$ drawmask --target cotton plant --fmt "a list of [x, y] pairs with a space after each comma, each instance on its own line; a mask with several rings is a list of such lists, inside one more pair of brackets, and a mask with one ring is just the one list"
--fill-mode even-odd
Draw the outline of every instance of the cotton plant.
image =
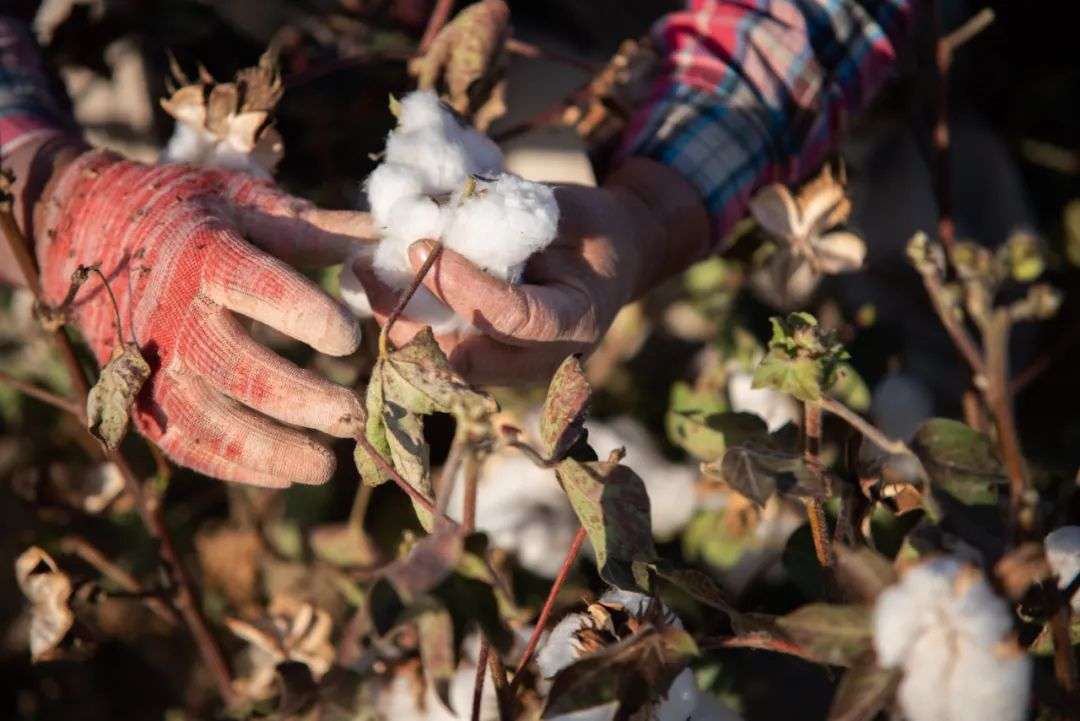
[[819, 175], [804, 185], [794, 194], [785, 186], [778, 183], [767, 185], [755, 194], [749, 204], [750, 213], [771, 241], [759, 250], [758, 267], [750, 277], [750, 287], [765, 301], [780, 309], [793, 309], [807, 300], [824, 275], [833, 275], [855, 271], [862, 267], [867, 248], [861, 238], [849, 231], [836, 228], [848, 219], [852, 206], [846, 194], [843, 177], [835, 177], [831, 169], [826, 165]]
[[[554, 578], [562, 563], [561, 554], [552, 549], [568, 549], [580, 523], [552, 470], [539, 467], [515, 449], [507, 449], [489, 458], [482, 468], [476, 511], [477, 528], [487, 533], [495, 545], [514, 554], [522, 567], [542, 577]], [[671, 462], [664, 458], [646, 428], [630, 417], [619, 417], [608, 421], [591, 421], [587, 423], [589, 441], [601, 458], [620, 447], [626, 450], [625, 462], [642, 478], [650, 497], [650, 514], [654, 536], [660, 540], [668, 540], [680, 533], [700, 504], [694, 486], [699, 472], [690, 465]], [[449, 508], [455, 515], [461, 513], [464, 482], [458, 477]], [[534, 427], [535, 415], [528, 415], [523, 426]]]
[[[644, 623], [683, 629], [682, 621], [665, 605], [649, 596], [630, 591], [611, 589], [584, 611], [567, 615], [547, 634], [537, 653], [536, 662], [542, 678], [550, 682], [561, 671], [589, 654], [622, 640]], [[667, 691], [652, 703], [645, 718], [655, 721], [735, 721], [739, 717], [708, 694], [699, 690], [692, 670], [686, 667], [675, 677]], [[615, 712], [614, 703], [550, 717], [550, 721], [608, 721]], [[626, 614], [625, 624], [615, 620], [615, 614]]]
[[[1072, 584], [1080, 573], [1080, 526], [1066, 526], [1057, 529], [1047, 535], [1043, 542], [1048, 563], [1054, 573], [1058, 578], [1058, 585], [1063, 591], [1072, 588]], [[1071, 607], [1075, 613], [1080, 613], [1080, 591], [1074, 591], [1071, 597]]]
[[233, 82], [219, 83], [202, 67], [197, 80], [190, 80], [174, 61], [172, 65], [173, 80], [179, 84], [160, 105], [177, 121], [173, 133], [159, 158], [162, 163], [178, 162], [243, 171], [262, 178], [271, 178], [284, 152], [281, 136], [273, 126], [273, 112], [284, 90], [275, 55], [268, 50], [260, 59], [257, 66], [241, 70]]
[[[372, 172], [365, 185], [368, 203], [379, 237], [372, 260], [374, 272], [381, 281], [394, 289], [405, 289], [415, 277], [407, 252], [412, 243], [424, 239], [438, 240], [496, 278], [511, 284], [520, 282], [527, 258], [548, 246], [555, 237], [560, 213], [552, 189], [505, 171], [502, 153], [492, 140], [466, 124], [430, 91], [415, 91], [394, 105], [398, 123], [387, 139], [383, 162]], [[470, 319], [459, 318], [422, 286], [412, 298], [405, 311], [412, 319], [430, 325], [437, 334], [471, 329]], [[359, 282], [346, 263], [341, 282], [342, 297], [358, 316], [370, 315], [370, 306]]]
[[878, 663], [885, 668], [898, 668], [903, 674], [897, 697], [901, 709], [909, 721], [962, 721], [969, 718], [984, 721], [1018, 721], [1027, 717], [1032, 662], [1013, 637], [1013, 620], [1006, 603], [997, 597], [979, 570], [952, 557], [941, 556], [910, 569], [899, 582], [880, 594], [873, 609], [873, 643]]

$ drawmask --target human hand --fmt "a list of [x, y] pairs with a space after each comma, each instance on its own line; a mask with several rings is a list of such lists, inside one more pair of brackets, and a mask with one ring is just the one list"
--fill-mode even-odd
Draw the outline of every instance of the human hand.
[[[357, 348], [360, 330], [349, 313], [286, 263], [309, 266], [336, 262], [371, 232], [365, 213], [321, 210], [245, 174], [176, 165], [149, 166], [123, 160], [104, 152], [86, 152], [56, 172], [36, 205], [34, 231], [46, 302], [59, 303], [67, 293], [71, 274], [78, 266], [99, 265], [117, 301], [124, 339], [135, 339], [153, 371], [132, 412], [136, 427], [179, 463], [216, 478], [273, 487], [324, 482], [332, 475], [336, 461], [330, 450], [290, 424], [346, 438], [359, 427], [362, 411], [355, 393], [287, 361], [250, 339], [235, 314], [258, 320], [325, 353], [344, 356]], [[105, 364], [117, 342], [113, 308], [102, 283], [93, 276], [77, 293], [73, 306], [74, 320], [100, 363]]]
[[[423, 280], [426, 288], [478, 330], [437, 335], [437, 340], [456, 369], [475, 384], [520, 385], [546, 380], [567, 355], [578, 352], [587, 353], [598, 343], [621, 307], [698, 258], [709, 243], [708, 218], [694, 189], [670, 169], [648, 160], [631, 158], [600, 188], [581, 186], [556, 186], [555, 196], [560, 208], [559, 235], [553, 243], [528, 261], [522, 284], [510, 285], [487, 274], [459, 254], [444, 248]], [[382, 283], [372, 270], [370, 258], [361, 256], [352, 266], [366, 293], [376, 319], [384, 324], [399, 299], [399, 292]], [[403, 316], [392, 325], [388, 338], [398, 346], [406, 342], [424, 326]], [[414, 242], [409, 254], [414, 271], [419, 271], [435, 244], [430, 239]]]

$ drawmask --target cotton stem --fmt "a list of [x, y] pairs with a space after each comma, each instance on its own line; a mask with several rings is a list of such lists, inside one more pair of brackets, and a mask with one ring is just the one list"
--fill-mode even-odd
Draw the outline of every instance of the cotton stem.
[[[829, 531], [822, 503], [819, 499], [810, 498], [805, 500], [809, 522], [818, 561], [824, 568], [831, 568], [835, 562]], [[820, 468], [820, 452], [822, 425], [822, 415], [821, 406], [814, 402], [805, 402], [804, 407], [804, 457], [811, 468]]]

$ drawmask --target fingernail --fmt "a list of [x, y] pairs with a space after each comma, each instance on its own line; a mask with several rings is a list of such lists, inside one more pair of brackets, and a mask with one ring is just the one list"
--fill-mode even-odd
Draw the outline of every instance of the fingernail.
[[435, 241], [428, 239], [424, 239], [414, 242], [409, 248], [409, 255], [414, 265], [420, 266], [424, 264], [435, 247]]

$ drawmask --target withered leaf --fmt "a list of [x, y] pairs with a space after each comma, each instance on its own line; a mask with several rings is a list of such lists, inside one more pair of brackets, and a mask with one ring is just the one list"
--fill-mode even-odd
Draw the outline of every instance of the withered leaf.
[[20, 589], [32, 605], [29, 637], [31, 657], [34, 662], [51, 660], [62, 655], [60, 647], [75, 623], [75, 616], [69, 605], [73, 585], [68, 575], [60, 571], [52, 557], [42, 549], [35, 546], [26, 550], [17, 558], [15, 566], [16, 576]]
[[111, 358], [101, 371], [99, 378], [87, 396], [87, 429], [110, 451], [117, 450], [127, 431], [130, 421], [130, 411], [140, 390], [150, 375], [151, 370], [135, 343], [126, 343], [115, 347]]
[[870, 649], [872, 634], [869, 606], [857, 605], [836, 605], [821, 603], [814, 603], [802, 607], [791, 613], [776, 619], [777, 627], [806, 651], [809, 657], [820, 663], [832, 665], [849, 666]]
[[420, 655], [426, 683], [432, 687], [440, 701], [453, 714], [457, 713], [450, 702], [450, 685], [456, 670], [456, 662], [454, 648], [454, 626], [452, 617], [448, 610], [436, 601], [432, 601], [419, 610], [415, 618], [419, 640]]
[[[365, 405], [366, 415], [364, 432], [372, 447], [378, 451], [386, 462], [392, 465], [391, 453], [382, 416], [383, 400], [382, 369], [380, 365], [376, 364], [365, 393]], [[363, 483], [369, 486], [378, 486], [390, 479], [361, 444], [356, 444], [354, 451], [354, 460]]]
[[432, 590], [446, 579], [457, 567], [465, 546], [465, 535], [461, 527], [441, 522], [430, 534], [418, 540], [405, 556], [387, 565], [379, 575], [389, 583], [404, 601], [409, 602]]
[[864, 546], [853, 547], [837, 544], [834, 549], [836, 557], [835, 572], [838, 585], [852, 600], [871, 604], [883, 590], [897, 581], [897, 574], [891, 563], [887, 558], [871, 548]]
[[724, 593], [716, 582], [710, 576], [696, 569], [678, 567], [669, 562], [659, 561], [651, 566], [657, 575], [678, 587], [694, 598], [727, 614], [734, 619], [739, 618], [740, 614], [728, 601]]
[[497, 412], [497, 405], [492, 397], [476, 390], [451, 368], [445, 355], [436, 342], [430, 328], [426, 327], [404, 346], [393, 351], [380, 361], [384, 401], [392, 401], [411, 412], [421, 414], [440, 412], [450, 413], [461, 419], [476, 419]]
[[643, 482], [629, 467], [612, 462], [583, 462], [569, 458], [560, 462], [555, 471], [594, 548], [601, 577], [616, 587], [631, 590], [647, 589], [646, 565], [657, 558], [652, 539], [649, 498]]
[[540, 416], [539, 427], [542, 451], [548, 458], [559, 458], [567, 452], [581, 436], [591, 392], [579, 355], [571, 355], [566, 358], [557, 370], [550, 382]]
[[335, 566], [350, 567], [370, 567], [376, 563], [378, 555], [369, 537], [352, 523], [321, 524], [312, 529], [307, 538], [312, 551], [316, 557]]
[[635, 712], [664, 695], [675, 678], [698, 652], [697, 646], [686, 631], [670, 626], [660, 628], [648, 623], [631, 636], [580, 659], [556, 674], [541, 718], [550, 718], [582, 710], [613, 705], [617, 710], [615, 718], [631, 718]]
[[822, 499], [829, 495], [830, 476], [827, 470], [810, 464], [800, 455], [762, 446], [750, 445], [728, 448], [718, 463], [703, 464], [702, 469], [706, 474], [719, 477], [734, 490], [760, 507], [764, 506], [771, 494], [778, 492], [784, 495]]
[[891, 702], [902, 675], [900, 668], [886, 669], [879, 668], [873, 653], [869, 652], [853, 662], [850, 669], [845, 673], [838, 686], [828, 713], [827, 721], [870, 721]]
[[[510, 11], [504, 0], [482, 0], [465, 8], [439, 32], [426, 53], [410, 62], [409, 71], [417, 80], [418, 88], [425, 89], [445, 88], [443, 97], [454, 110], [466, 116], [474, 116], [485, 103], [500, 79], [504, 69], [501, 61], [506, 40], [509, 34]], [[483, 118], [488, 123], [496, 117], [492, 108], [487, 108]]]
[[[430, 477], [430, 467], [429, 448], [423, 437], [423, 424], [419, 415], [404, 409], [395, 403], [387, 401], [383, 406], [382, 418], [386, 431], [386, 437], [394, 467], [405, 480], [429, 500], [434, 501], [434, 494]], [[413, 501], [414, 509], [423, 528], [428, 531], [432, 530], [434, 519], [431, 513], [417, 502]]]

